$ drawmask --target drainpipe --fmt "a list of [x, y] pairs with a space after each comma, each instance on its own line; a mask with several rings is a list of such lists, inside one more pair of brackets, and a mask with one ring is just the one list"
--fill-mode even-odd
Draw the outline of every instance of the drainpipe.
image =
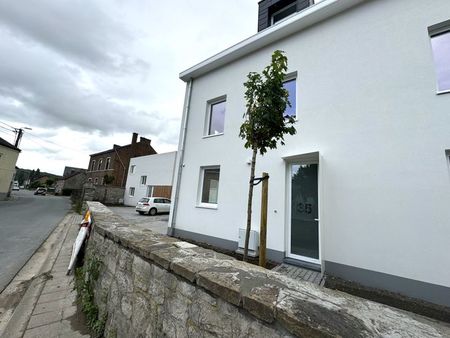
[[189, 111], [191, 98], [193, 78], [186, 83], [186, 89], [181, 130], [180, 131], [179, 144], [177, 156], [179, 158], [178, 163], [177, 177], [176, 184], [173, 201], [173, 206], [171, 214], [170, 228], [168, 232], [168, 236], [174, 236], [175, 232], [176, 216], [178, 204], [180, 186], [183, 167], [185, 145], [187, 128]]
[[121, 164], [123, 168], [124, 169], [121, 183], [121, 188], [123, 185], [123, 184], [125, 177], [126, 168], [122, 161], [118, 152], [117, 153], [117, 149], [114, 148], [114, 149]]

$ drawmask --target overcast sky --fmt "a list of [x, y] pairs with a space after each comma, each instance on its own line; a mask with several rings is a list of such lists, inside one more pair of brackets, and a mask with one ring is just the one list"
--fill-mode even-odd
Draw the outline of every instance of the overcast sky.
[[41, 0], [37, 3], [9, 0], [0, 0], [0, 136], [12, 143], [15, 135], [7, 130], [8, 126], [33, 128], [24, 134], [20, 147], [22, 151], [16, 164], [20, 167], [62, 174], [64, 166], [88, 167], [89, 154], [111, 148], [114, 143], [123, 145], [130, 143], [132, 131], [152, 140], [152, 145], [158, 153], [176, 150], [183, 104], [185, 85], [178, 77], [180, 72], [224, 49], [256, 33], [257, 21], [257, 0], [177, 0], [173, 1], [111, 0]]

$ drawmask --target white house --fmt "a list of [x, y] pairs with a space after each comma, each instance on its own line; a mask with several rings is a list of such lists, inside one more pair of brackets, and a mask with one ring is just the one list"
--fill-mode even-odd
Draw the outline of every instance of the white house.
[[165, 153], [143, 156], [130, 159], [130, 164], [127, 177], [125, 194], [124, 199], [124, 205], [135, 206], [141, 197], [150, 197], [154, 196], [170, 198], [171, 194], [176, 156], [177, 151]]
[[[286, 138], [286, 144], [257, 159], [256, 173], [269, 172], [268, 257], [277, 261], [289, 259], [319, 268], [325, 273], [450, 307], [450, 0], [392, 0], [326, 0], [300, 7], [305, 1], [263, 0], [260, 4], [260, 32], [181, 73], [180, 77], [187, 85], [173, 195], [174, 206], [170, 221], [170, 233], [234, 250], [238, 247], [239, 228], [245, 228], [250, 152], [238, 135], [245, 107], [243, 84], [249, 72], [262, 70], [270, 61], [271, 54], [277, 49], [285, 50], [289, 63], [289, 75], [286, 82], [293, 108], [289, 113], [296, 115], [297, 135]], [[260, 188], [256, 187], [253, 203], [253, 230], [259, 230], [260, 204]], [[274, 4], [290, 6], [294, 1], [297, 6], [291, 15], [291, 7], [271, 8]]]

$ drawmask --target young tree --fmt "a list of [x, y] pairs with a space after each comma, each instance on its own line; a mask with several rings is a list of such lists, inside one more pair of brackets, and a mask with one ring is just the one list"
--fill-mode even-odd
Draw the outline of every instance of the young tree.
[[292, 135], [296, 133], [296, 129], [293, 125], [295, 121], [293, 117], [284, 115], [287, 106], [291, 106], [288, 99], [288, 91], [282, 86], [286, 75], [287, 67], [287, 58], [283, 51], [277, 50], [272, 54], [271, 63], [264, 69], [261, 74], [254, 72], [248, 74], [248, 79], [244, 84], [246, 90], [245, 95], [247, 111], [244, 115], [245, 120], [241, 126], [239, 136], [245, 140], [245, 148], [252, 149], [252, 155], [248, 197], [247, 218], [247, 222], [244, 255], [244, 261], [247, 261], [249, 239], [251, 224], [253, 190], [255, 175], [256, 156], [259, 150], [260, 155], [264, 155], [268, 149], [276, 149], [279, 141], [284, 146], [284, 134]]

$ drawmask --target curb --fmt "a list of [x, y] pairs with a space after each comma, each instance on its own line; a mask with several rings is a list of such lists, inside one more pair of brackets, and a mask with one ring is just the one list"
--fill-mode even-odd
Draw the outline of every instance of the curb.
[[6, 313], [2, 316], [8, 318], [1, 318], [0, 333], [0, 337], [11, 338], [22, 337], [33, 310], [45, 284], [49, 277], [50, 272], [67, 236], [70, 229], [70, 220], [75, 213], [69, 211], [30, 258], [27, 262], [3, 291], [0, 295], [0, 303], [2, 300], [2, 296], [16, 286], [27, 280], [31, 280], [30, 284], [17, 305], [13, 310]]

